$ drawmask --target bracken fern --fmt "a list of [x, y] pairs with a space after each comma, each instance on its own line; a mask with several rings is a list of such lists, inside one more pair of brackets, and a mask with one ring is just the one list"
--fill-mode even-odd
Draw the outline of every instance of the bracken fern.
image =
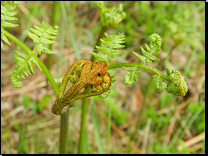
[[[175, 95], [176, 96], [185, 96], [188, 90], [188, 88], [184, 78], [180, 73], [179, 71], [166, 69], [166, 75], [162, 74], [161, 72], [154, 68], [147, 65], [146, 64], [146, 63], [150, 63], [153, 61], [159, 61], [160, 59], [153, 55], [158, 55], [160, 51], [161, 45], [161, 38], [158, 34], [154, 33], [149, 37], [151, 42], [149, 47], [145, 42], [146, 51], [142, 46], [141, 50], [144, 55], [144, 56], [141, 55], [135, 52], [132, 53], [137, 57], [139, 61], [143, 63], [144, 64], [132, 63], [118, 63], [110, 65], [108, 64], [116, 59], [113, 58], [117, 55], [121, 55], [125, 53], [125, 51], [121, 51], [117, 49], [120, 48], [126, 47], [122, 44], [125, 43], [125, 36], [124, 34], [114, 35], [109, 35], [105, 33], [106, 38], [105, 39], [101, 39], [101, 42], [107, 47], [103, 47], [97, 46], [95, 47], [100, 50], [103, 54], [100, 55], [94, 52], [90, 52], [94, 57], [100, 61], [106, 61], [108, 65], [108, 69], [111, 69], [118, 68], [122, 67], [127, 70], [130, 70], [130, 72], [126, 72], [127, 75], [124, 76], [123, 83], [128, 87], [132, 86], [137, 80], [137, 76], [141, 74], [142, 72], [137, 71], [137, 68], [141, 68], [152, 71], [153, 72], [157, 74], [153, 76], [154, 81], [156, 90], [160, 92], [166, 90], [170, 93]], [[162, 78], [166, 80], [169, 83], [163, 82], [162, 82]], [[109, 94], [110, 90], [108, 92], [104, 94]], [[116, 80], [112, 80], [113, 83]], [[102, 96], [105, 97], [107, 96]]]
[[20, 41], [15, 37], [5, 30], [5, 28], [13, 28], [19, 25], [7, 22], [8, 21], [18, 20], [16, 19], [18, 18], [13, 17], [16, 13], [17, 12], [12, 12], [10, 11], [16, 8], [16, 6], [21, 2], [13, 2], [9, 1], [4, 3], [4, 6], [1, 6], [1, 39], [2, 39], [1, 43], [1, 47], [4, 49], [3, 41], [8, 44], [11, 45], [7, 38], [8, 37], [13, 40], [16, 44], [20, 45], [28, 54], [28, 55], [23, 54], [17, 51], [15, 52], [19, 55], [15, 55], [17, 65], [16, 65], [10, 78], [11, 82], [14, 87], [18, 88], [22, 87], [23, 83], [18, 79], [22, 79], [21, 78], [25, 79], [23, 72], [26, 76], [31, 75], [30, 69], [34, 74], [33, 64], [31, 63], [35, 63], [40, 70], [42, 71], [37, 58], [35, 54], [36, 49], [37, 50], [39, 55], [41, 55], [41, 51], [47, 54], [53, 54], [56, 53], [48, 49], [45, 45], [49, 45], [55, 43], [54, 41], [51, 41], [57, 37], [53, 36], [56, 35], [58, 30], [57, 31], [58, 27], [57, 26], [53, 27], [48, 25], [48, 24], [43, 21], [42, 23], [43, 24], [38, 26], [34, 25], [35, 29], [31, 28], [30, 29], [33, 33], [26, 31], [28, 35], [33, 41], [36, 45], [32, 51], [27, 47]]

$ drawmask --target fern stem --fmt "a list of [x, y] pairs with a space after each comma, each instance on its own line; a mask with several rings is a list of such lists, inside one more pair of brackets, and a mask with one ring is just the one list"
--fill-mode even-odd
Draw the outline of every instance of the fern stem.
[[84, 98], [83, 100], [82, 109], [81, 124], [80, 133], [79, 146], [78, 150], [78, 154], [84, 154], [84, 146], [85, 132], [86, 124], [85, 126], [87, 113], [88, 108], [89, 98]]
[[116, 63], [118, 64], [113, 64], [108, 66], [108, 70], [117, 68], [128, 67], [133, 67], [137, 66], [135, 67], [151, 71], [158, 75], [170, 83], [172, 82], [169, 78], [169, 77], [165, 75], [158, 70], [152, 67], [146, 65], [135, 63]]
[[2, 33], [14, 42], [18, 45], [26, 52], [29, 54], [33, 53], [32, 52], [29, 48], [18, 39], [14, 36], [5, 30], [3, 29], [1, 29]]
[[67, 154], [67, 147], [68, 143], [67, 142], [68, 131], [68, 127], [69, 123], [68, 125], [69, 115], [69, 110], [68, 110], [63, 114], [61, 115], [60, 122], [60, 141], [59, 154]]

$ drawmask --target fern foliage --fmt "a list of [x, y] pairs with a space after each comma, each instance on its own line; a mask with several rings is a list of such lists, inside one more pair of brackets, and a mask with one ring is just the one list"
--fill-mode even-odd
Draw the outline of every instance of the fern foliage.
[[125, 53], [125, 51], [116, 50], [119, 48], [122, 48], [126, 46], [122, 44], [126, 43], [125, 42], [125, 36], [124, 34], [114, 35], [107, 35], [109, 34], [105, 33], [106, 38], [102, 39], [101, 38], [101, 42], [107, 47], [95, 46], [95, 47], [100, 50], [100, 51], [105, 54], [100, 55], [94, 52], [88, 52], [91, 54], [98, 60], [100, 61], [104, 61], [108, 63], [113, 61], [115, 60], [114, 57], [118, 55], [121, 55]]
[[34, 25], [35, 29], [31, 28], [30, 30], [33, 32], [27, 31], [28, 36], [34, 41], [32, 42], [36, 43], [36, 44], [33, 50], [31, 50], [15, 37], [5, 30], [3, 29], [8, 28], [13, 28], [17, 26], [18, 26], [18, 24], [14, 24], [7, 21], [12, 21], [17, 20], [17, 18], [13, 16], [17, 13], [16, 12], [12, 12], [20, 2], [18, 1], [14, 2], [10, 1], [6, 1], [3, 7], [1, 4], [1, 39], [2, 39], [1, 43], [1, 47], [4, 49], [3, 41], [6, 43], [10, 45], [10, 43], [7, 38], [7, 37], [14, 41], [17, 44], [24, 50], [29, 54], [27, 55], [23, 54], [17, 51], [16, 50], [17, 55], [15, 55], [17, 65], [16, 65], [10, 78], [11, 82], [14, 87], [18, 88], [22, 87], [23, 83], [19, 80], [22, 79], [20, 78], [25, 79], [24, 75], [28, 76], [31, 75], [31, 72], [34, 73], [33, 64], [31, 63], [35, 63], [41, 71], [43, 71], [42, 70], [39, 63], [40, 60], [38, 60], [35, 54], [36, 49], [38, 52], [40, 56], [42, 52], [43, 52], [47, 54], [52, 54], [56, 53], [47, 48], [47, 44], [48, 45], [55, 43], [56, 42], [52, 40], [56, 38], [54, 35], [56, 35], [58, 31], [58, 26], [53, 27], [51, 26], [47, 23], [43, 21], [41, 26], [40, 24], [39, 26]]
[[15, 55], [16, 61], [17, 64], [13, 70], [13, 73], [12, 73], [10, 78], [11, 82], [14, 87], [18, 88], [22, 87], [23, 84], [19, 79], [23, 78], [24, 80], [25, 78], [24, 76], [23, 73], [27, 76], [31, 75], [30, 69], [34, 75], [35, 73], [33, 68], [33, 64], [31, 63], [35, 63], [40, 70], [42, 71], [42, 70], [36, 59], [31, 55], [28, 56], [17, 51], [14, 51], [19, 55]]
[[42, 70], [38, 62], [34, 56], [36, 48], [40, 56], [41, 52], [43, 52], [47, 54], [51, 54], [55, 53], [47, 48], [44, 44], [48, 45], [51, 44], [55, 43], [55, 41], [51, 41], [57, 37], [53, 36], [56, 35], [58, 30], [57, 31], [58, 27], [53, 27], [49, 25], [43, 21], [42, 23], [43, 24], [38, 26], [34, 25], [35, 29], [31, 28], [29, 29], [34, 33], [27, 31], [28, 36], [31, 38], [36, 45], [32, 52], [30, 52], [28, 56], [19, 52], [15, 52], [19, 55], [15, 55], [17, 65], [16, 65], [14, 71], [13, 69], [13, 73], [10, 78], [11, 82], [14, 87], [18, 88], [22, 87], [23, 84], [19, 79], [23, 78], [24, 80], [25, 78], [23, 74], [23, 73], [27, 76], [31, 75], [30, 69], [34, 75], [35, 74], [32, 63], [35, 63], [40, 70], [42, 71]]
[[[14, 24], [9, 21], [14, 21], [18, 19], [15, 17], [13, 16], [15, 16], [17, 12], [12, 12], [16, 7], [16, 6], [20, 4], [20, 1], [6, 1], [5, 3], [4, 1], [4, 5], [5, 6], [1, 5], [1, 29], [8, 28], [13, 28], [18, 26], [18, 24]], [[4, 41], [6, 44], [11, 45], [9, 41], [5, 35], [4, 34], [2, 30], [1, 33], [1, 48], [5, 49], [2, 41]]]
[[41, 52], [43, 52], [47, 54], [52, 54], [56, 53], [50, 50], [42, 44], [46, 44], [49, 45], [54, 43], [56, 42], [52, 40], [56, 38], [54, 35], [56, 35], [58, 31], [58, 26], [53, 27], [43, 21], [42, 23], [43, 24], [38, 26], [34, 25], [35, 29], [31, 28], [29, 29], [34, 33], [32, 33], [28, 31], [26, 31], [28, 35], [33, 41], [35, 43], [37, 43], [35, 48], [33, 49], [35, 50], [37, 49], [39, 55], [41, 55]]
[[160, 61], [158, 60], [160, 59], [153, 55], [158, 55], [161, 47], [161, 38], [158, 34], [154, 33], [153, 34], [149, 36], [150, 40], [151, 40], [150, 44], [150, 48], [145, 42], [145, 46], [147, 50], [148, 51], [144, 50], [144, 48], [142, 46], [140, 47], [142, 52], [145, 56], [145, 57], [134, 52], [133, 52], [136, 57], [142, 62], [145, 64], [145, 63], [149, 63], [153, 62], [150, 60], [156, 61]]

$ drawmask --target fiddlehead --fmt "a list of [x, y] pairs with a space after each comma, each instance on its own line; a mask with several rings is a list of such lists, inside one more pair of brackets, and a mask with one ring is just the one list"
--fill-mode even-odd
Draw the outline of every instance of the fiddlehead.
[[[109, 88], [111, 84], [111, 78], [108, 72], [107, 71], [107, 66], [105, 62], [104, 61], [92, 62], [88, 60], [82, 59], [81, 59], [72, 64], [72, 65], [68, 70], [63, 78], [61, 86], [59, 90], [59, 93], [53, 106], [52, 107], [52, 112], [55, 114], [59, 115], [63, 113], [65, 113], [64, 112], [68, 106], [72, 108], [72, 102], [78, 99], [82, 98], [86, 98], [86, 97], [99, 95], [107, 91]], [[66, 85], [68, 81], [72, 82], [73, 86], [64, 94], [66, 87]], [[84, 87], [84, 91], [80, 93], [81, 89], [83, 89]]]
[[119, 4], [117, 7], [107, 8], [104, 3], [103, 1], [99, 1], [95, 2], [93, 0], [92, 3], [94, 3], [100, 10], [100, 19], [103, 26], [108, 27], [117, 27], [120, 22], [126, 17], [126, 13], [124, 12], [123, 11], [123, 4]]
[[[155, 33], [149, 36], [151, 41], [149, 47], [146, 43], [145, 46], [147, 50], [145, 50], [141, 46], [141, 50], [144, 55], [144, 56], [138, 54], [134, 52], [133, 53], [143, 64], [132, 63], [130, 66], [131, 63], [119, 63], [108, 66], [109, 68], [107, 69], [112, 69], [112, 67], [117, 67], [118, 68], [122, 67], [127, 70], [131, 70], [131, 72], [125, 72], [128, 74], [124, 76], [123, 83], [128, 87], [132, 86], [134, 82], [136, 82], [137, 78], [138, 77], [136, 76], [141, 74], [141, 72], [137, 71], [137, 68], [142, 68], [153, 72], [158, 75], [153, 76], [156, 89], [156, 90], [160, 92], [166, 90], [170, 93], [171, 93], [177, 96], [185, 96], [188, 90], [188, 88], [183, 76], [178, 72], [170, 71], [169, 72], [166, 70], [167, 75], [162, 74], [161, 72], [154, 68], [149, 66], [145, 65], [147, 63], [151, 63], [153, 59], [153, 61], [157, 61], [160, 59], [155, 56], [152, 55], [158, 55], [161, 47], [161, 37], [157, 34]], [[98, 49], [105, 54], [100, 55], [93, 52], [90, 52], [94, 57], [100, 61], [106, 61], [107, 63], [111, 62], [115, 60], [114, 58], [116, 55], [120, 55], [125, 53], [125, 51], [120, 51], [113, 48], [121, 48], [126, 47], [123, 44], [125, 39], [123, 34], [115, 35], [109, 35], [105, 34], [106, 38], [101, 40], [101, 41], [107, 48], [96, 46], [97, 50]], [[162, 78], [169, 82], [168, 83], [162, 82]], [[108, 90], [109, 93], [111, 91], [109, 90]], [[107, 92], [105, 93], [107, 96]], [[113, 58], [110, 57], [112, 56]]]
[[169, 78], [170, 78], [171, 82], [172, 83], [167, 84], [167, 89], [166, 87], [167, 92], [175, 95], [176, 96], [185, 96], [188, 90], [188, 87], [186, 82], [183, 76], [181, 75], [179, 71], [175, 70], [171, 70], [171, 72], [167, 67], [166, 69], [166, 73]]
[[153, 62], [150, 60], [159, 61], [159, 58], [158, 58], [152, 55], [155, 54], [153, 55], [158, 55], [161, 47], [161, 38], [158, 34], [154, 33], [153, 34], [149, 36], [150, 40], [151, 40], [150, 44], [150, 48], [145, 42], [145, 46], [147, 50], [148, 51], [144, 50], [144, 48], [142, 46], [140, 47], [142, 52], [145, 56], [145, 57], [138, 54], [134, 52], [133, 52], [136, 57], [142, 62], [145, 64], [145, 63], [149, 63]]
[[132, 70], [132, 72], [126, 72], [127, 75], [124, 76], [123, 83], [125, 86], [129, 87], [133, 85], [133, 83], [137, 81], [137, 75], [140, 75], [142, 72], [137, 71], [137, 68], [135, 67], [130, 67], [126, 68], [128, 67], [122, 67], [127, 70]]
[[[145, 46], [147, 50], [148, 51], [144, 50], [144, 48], [142, 46], [140, 47], [142, 52], [145, 56], [140, 55], [134, 52], [133, 53], [139, 60], [145, 64], [145, 63], [149, 63], [153, 62], [150, 60], [154, 60], [158, 61], [159, 59], [157, 57], [153, 56], [153, 54], [155, 55], [159, 54], [159, 53], [161, 46], [161, 39], [159, 35], [155, 33], [149, 36], [149, 37], [151, 41], [150, 44], [150, 48], [145, 42]], [[124, 66], [124, 69], [129, 70], [133, 70], [133, 72], [125, 72], [128, 74], [124, 76], [124, 80], [123, 81], [124, 85], [128, 87], [132, 86], [135, 81], [136, 83], [137, 77], [137, 75], [139, 75], [143, 72], [138, 72], [136, 67], [125, 68]]]

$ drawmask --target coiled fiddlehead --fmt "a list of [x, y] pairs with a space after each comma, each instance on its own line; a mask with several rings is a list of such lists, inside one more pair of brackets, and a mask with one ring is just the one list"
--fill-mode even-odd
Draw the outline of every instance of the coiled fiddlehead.
[[167, 84], [167, 89], [166, 87], [167, 92], [175, 95], [176, 96], [185, 96], [188, 90], [188, 87], [186, 82], [183, 76], [181, 75], [179, 71], [175, 70], [171, 70], [171, 72], [167, 67], [166, 69], [166, 73], [169, 78], [170, 78], [171, 82], [172, 83]]
[[162, 82], [162, 78], [161, 80], [160, 76], [156, 75], [153, 75], [154, 83], [155, 83], [155, 87], [158, 92], [162, 92], [163, 91], [167, 88], [167, 84], [164, 82]]
[[[145, 56], [143, 56], [134, 52], [133, 53], [139, 60], [145, 64], [147, 63], [151, 63], [152, 62], [151, 60], [159, 61], [158, 60], [160, 59], [152, 55], [158, 55], [161, 47], [161, 37], [157, 34], [155, 33], [149, 36], [149, 37], [151, 41], [150, 44], [150, 48], [145, 42], [145, 46], [147, 50], [148, 51], [144, 50], [144, 48], [142, 46], [140, 47], [142, 52]], [[128, 87], [132, 86], [135, 81], [136, 83], [137, 77], [137, 75], [139, 75], [143, 72], [138, 72], [136, 67], [127, 69], [128, 70], [133, 70], [133, 72], [127, 72], [127, 75], [124, 76], [124, 80], [123, 81], [124, 85]], [[126, 69], [125, 66], [124, 69]]]
[[[60, 87], [58, 95], [54, 104], [52, 107], [52, 112], [55, 114], [59, 115], [65, 112], [68, 105], [68, 107], [72, 107], [72, 102], [78, 99], [82, 98], [86, 98], [86, 97], [99, 95], [107, 91], [109, 88], [111, 84], [111, 78], [108, 72], [107, 71], [107, 66], [105, 62], [104, 61], [92, 62], [88, 60], [82, 59], [81, 59], [72, 64], [66, 73], [62, 81], [61, 87]], [[70, 80], [73, 84], [73, 86], [64, 94], [66, 88], [67, 82]], [[80, 93], [81, 89], [83, 89], [84, 87], [84, 91]], [[81, 71], [80, 69], [81, 66]]]
[[137, 81], [137, 75], [139, 75], [143, 72], [135, 71], [138, 69], [135, 67], [130, 67], [126, 68], [128, 67], [122, 67], [127, 70], [132, 70], [132, 72], [126, 72], [127, 75], [124, 76], [123, 83], [125, 86], [129, 87], [133, 85], [133, 83]]
[[[166, 72], [167, 76], [164, 76], [169, 83], [162, 82], [162, 77], [161, 79], [160, 75], [154, 75], [153, 77], [155, 85], [156, 90], [159, 92], [161, 92], [165, 90], [169, 93], [170, 93], [176, 96], [185, 96], [188, 90], [188, 87], [183, 76], [181, 75], [179, 71], [173, 70], [170, 71], [168, 68], [166, 68]], [[160, 59], [152, 55], [158, 55], [161, 47], [161, 37], [157, 34], [155, 33], [149, 36], [149, 37], [151, 41], [150, 44], [150, 48], [145, 42], [145, 46], [147, 50], [147, 51], [142, 48], [141, 46], [141, 50], [145, 57], [133, 52], [136, 57], [142, 62], [144, 63], [143, 66], [144, 64], [143, 69], [145, 65], [146, 67], [145, 63], [149, 63], [153, 62], [151, 60], [157, 61]], [[135, 75], [131, 77], [129, 72], [127, 74], [124, 78], [124, 84], [127, 86], [131, 86], [136, 80], [136, 75]]]
[[151, 60], [157, 61], [161, 60], [155, 56], [152, 55], [158, 55], [161, 47], [161, 38], [158, 34], [154, 33], [153, 34], [149, 36], [150, 40], [151, 40], [150, 44], [150, 48], [145, 42], [145, 46], [147, 50], [148, 51], [144, 50], [144, 48], [142, 46], [140, 47], [142, 52], [146, 57], [140, 55], [134, 52], [133, 52], [136, 57], [142, 62], [145, 64], [145, 63], [149, 63], [153, 62]]

